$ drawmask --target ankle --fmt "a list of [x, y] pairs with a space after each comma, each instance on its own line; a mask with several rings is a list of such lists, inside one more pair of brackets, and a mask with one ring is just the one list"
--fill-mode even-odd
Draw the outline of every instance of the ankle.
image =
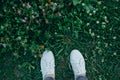
[[45, 78], [49, 78], [47, 77], [52, 78], [54, 79], [55, 78], [53, 74], [49, 74], [45, 75]]
[[85, 73], [81, 74], [75, 75], [77, 77], [82, 76], [86, 76], [86, 74]]
[[80, 77], [85, 77], [87, 75], [85, 74], [79, 74], [75, 75], [75, 77], [76, 79]]
[[47, 77], [43, 80], [56, 80], [52, 77]]
[[77, 76], [75, 80], [88, 80], [86, 76], [84, 75], [81, 75]]

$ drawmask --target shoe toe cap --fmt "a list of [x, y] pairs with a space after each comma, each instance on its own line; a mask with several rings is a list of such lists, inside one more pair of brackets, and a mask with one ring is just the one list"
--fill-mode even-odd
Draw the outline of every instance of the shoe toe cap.
[[72, 50], [70, 55], [70, 59], [73, 63], [75, 61], [76, 62], [82, 59], [84, 59], [82, 55], [79, 51], [75, 49], [76, 50]]

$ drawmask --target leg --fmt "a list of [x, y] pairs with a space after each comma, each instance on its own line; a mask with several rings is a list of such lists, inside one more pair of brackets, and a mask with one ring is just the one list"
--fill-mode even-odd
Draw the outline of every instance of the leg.
[[46, 50], [43, 54], [42, 58], [41, 59], [41, 69], [43, 77], [43, 80], [54, 80], [55, 78], [55, 63], [54, 56], [52, 52], [53, 51], [48, 51]]
[[75, 78], [75, 80], [87, 80], [86, 76], [85, 78], [86, 74], [85, 63], [84, 58], [81, 53], [77, 50], [72, 50], [71, 54], [70, 55], [70, 60], [74, 74]]
[[47, 77], [47, 78], [44, 79], [46, 80], [53, 80], [55, 79], [51, 77]]
[[87, 77], [83, 76], [79, 76], [75, 79], [78, 80], [88, 80]]

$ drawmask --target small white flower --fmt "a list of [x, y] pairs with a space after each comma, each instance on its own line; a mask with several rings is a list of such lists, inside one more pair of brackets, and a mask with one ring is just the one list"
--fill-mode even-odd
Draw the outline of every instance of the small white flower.
[[45, 12], [45, 9], [42, 9], [42, 12]]
[[25, 7], [26, 6], [23, 2], [22, 6]]
[[89, 33], [91, 34], [91, 29], [89, 29]]
[[37, 58], [37, 55], [34, 55], [35, 58]]
[[104, 16], [105, 21], [107, 18], [107, 16]]
[[90, 16], [92, 16], [92, 13], [89, 13]]
[[27, 17], [23, 18], [26, 20], [27, 20]]
[[57, 3], [54, 3], [52, 9], [54, 12], [56, 9]]
[[39, 9], [42, 9], [42, 6], [39, 6]]
[[104, 25], [107, 23], [103, 22], [101, 23]]
[[60, 13], [58, 13], [58, 16], [62, 16], [62, 14]]
[[53, 33], [56, 34], [57, 34], [57, 32]]
[[100, 61], [103, 62], [104, 62], [104, 58]]
[[93, 12], [95, 15], [96, 11], [96, 10], [94, 10]]
[[89, 23], [85, 24], [88, 26], [91, 24]]
[[98, 24], [101, 22], [97, 21], [95, 22]]
[[32, 18], [35, 19], [35, 17], [36, 16], [32, 15]]
[[116, 51], [115, 53], [114, 51], [113, 55], [117, 55]]
[[106, 19], [105, 22], [108, 23], [110, 22]]
[[85, 6], [85, 3], [82, 3], [82, 6]]
[[116, 39], [118, 37], [114, 36], [113, 39]]
[[99, 49], [98, 45], [97, 47], [96, 45], [96, 49]]
[[100, 38], [99, 34], [97, 37], [98, 38]]
[[28, 2], [27, 4], [27, 7], [28, 9], [32, 7], [31, 6]]
[[88, 13], [90, 13], [90, 10], [85, 11]]
[[111, 42], [109, 45], [112, 46]]
[[97, 11], [98, 11], [98, 8], [94, 9]]
[[55, 6], [57, 6], [57, 3], [54, 3]]
[[91, 33], [92, 38], [94, 35], [95, 37], [95, 33]]
[[21, 10], [18, 10], [18, 14], [21, 15]]
[[101, 25], [101, 26], [103, 29], [107, 27], [105, 25]]
[[19, 40], [23, 39], [19, 36], [18, 39]]
[[2, 44], [5, 49], [7, 45], [6, 44]]
[[22, 19], [22, 22], [25, 23], [27, 21], [24, 19]]
[[102, 42], [98, 41], [98, 45], [99, 44]]
[[115, 7], [115, 9], [118, 9], [118, 7]]
[[67, 28], [70, 30], [70, 27]]
[[105, 37], [101, 37], [104, 39], [105, 39]]
[[102, 1], [98, 1], [98, 5], [101, 5], [102, 3]]
[[29, 29], [33, 31], [33, 28], [31, 28]]
[[113, 28], [108, 29], [111, 31], [112, 29]]
[[104, 6], [103, 9], [106, 9], [106, 6]]
[[116, 2], [119, 2], [119, 0], [116, 0]]
[[108, 47], [108, 43], [105, 43], [105, 47]]
[[12, 8], [15, 9], [14, 5]]

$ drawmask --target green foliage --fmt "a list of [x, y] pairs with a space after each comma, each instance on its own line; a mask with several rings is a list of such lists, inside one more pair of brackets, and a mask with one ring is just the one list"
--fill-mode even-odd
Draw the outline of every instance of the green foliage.
[[43, 51], [46, 49], [52, 50], [55, 56], [56, 62], [56, 80], [73, 80], [74, 76], [70, 65], [69, 58], [70, 51], [73, 49], [79, 49], [85, 58], [87, 73], [87, 77], [92, 80], [119, 80], [120, 76], [119, 77], [120, 66], [119, 68], [120, 61], [120, 57], [119, 53], [120, 51], [119, 47], [120, 43], [120, 25], [119, 27], [120, 19], [120, 0], [100, 0], [102, 1], [96, 0], [1, 0], [0, 3], [0, 80], [42, 80], [42, 75], [40, 69], [40, 60], [42, 56]]
[[71, 0], [73, 1], [73, 5], [75, 5], [79, 4], [80, 0]]

